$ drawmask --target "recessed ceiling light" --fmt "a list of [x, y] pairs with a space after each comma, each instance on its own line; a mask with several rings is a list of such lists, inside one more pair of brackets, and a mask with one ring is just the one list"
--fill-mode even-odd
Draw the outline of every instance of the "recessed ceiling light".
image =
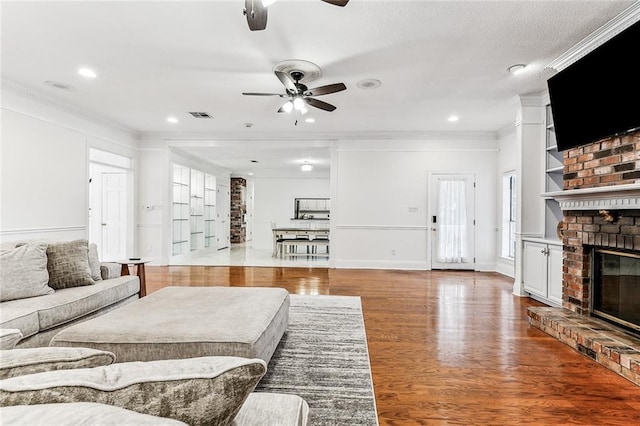
[[302, 172], [308, 172], [313, 170], [313, 165], [311, 164], [302, 164], [300, 168]]
[[96, 78], [97, 76], [95, 72], [91, 69], [87, 68], [80, 68], [78, 71], [78, 73], [84, 77], [89, 78]]
[[315, 119], [310, 117], [308, 118], [307, 119], [306, 117], [305, 122], [310, 123], [314, 123], [315, 121]]
[[253, 176], [255, 174], [253, 172], [249, 172], [247, 173], [249, 176]]
[[178, 119], [175, 117], [171, 116], [167, 118], [167, 120], [168, 122], [173, 124], [178, 123]]
[[511, 74], [516, 75], [520, 74], [521, 72], [525, 70], [526, 66], [527, 65], [521, 64], [516, 64], [511, 66], [507, 69]]
[[376, 79], [366, 79], [362, 80], [357, 83], [357, 87], [364, 89], [373, 89], [377, 88], [381, 86], [381, 81]]
[[455, 115], [452, 115], [448, 117], [448, 121], [451, 122], [455, 122], [459, 120], [459, 117]]

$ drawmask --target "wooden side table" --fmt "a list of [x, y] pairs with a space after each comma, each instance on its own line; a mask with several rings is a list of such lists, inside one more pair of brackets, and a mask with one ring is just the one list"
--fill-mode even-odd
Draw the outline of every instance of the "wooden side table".
[[117, 263], [121, 264], [121, 276], [130, 275], [129, 265], [135, 265], [137, 270], [136, 274], [139, 278], [140, 284], [139, 298], [146, 296], [145, 266], [145, 264], [153, 260], [149, 258], [130, 258], [123, 260], [117, 261]]

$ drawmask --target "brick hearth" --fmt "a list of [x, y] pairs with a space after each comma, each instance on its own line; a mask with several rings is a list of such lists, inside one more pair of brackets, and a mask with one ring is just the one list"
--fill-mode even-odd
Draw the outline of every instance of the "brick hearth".
[[529, 307], [528, 312], [530, 324], [552, 336], [602, 365], [640, 386], [640, 339], [635, 337], [604, 321], [560, 308], [542, 307]]
[[[564, 210], [563, 229], [563, 308], [529, 308], [528, 314], [530, 323], [613, 371], [640, 385], [640, 339], [606, 322], [589, 316], [591, 284], [591, 253], [594, 248], [610, 248], [640, 251], [640, 210], [634, 209], [612, 210], [613, 222], [597, 210]], [[609, 138], [566, 151], [563, 155], [564, 169], [564, 190], [573, 190], [635, 184], [640, 182], [640, 131], [621, 137]]]

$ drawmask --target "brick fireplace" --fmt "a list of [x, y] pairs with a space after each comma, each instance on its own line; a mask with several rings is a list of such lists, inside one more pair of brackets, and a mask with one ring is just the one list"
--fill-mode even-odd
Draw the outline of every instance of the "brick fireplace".
[[566, 151], [563, 155], [564, 170], [563, 191], [555, 196], [563, 209], [563, 308], [529, 308], [530, 323], [640, 386], [640, 336], [592, 316], [590, 311], [593, 288], [593, 253], [596, 248], [625, 253], [640, 253], [640, 131], [620, 137], [613, 137]]

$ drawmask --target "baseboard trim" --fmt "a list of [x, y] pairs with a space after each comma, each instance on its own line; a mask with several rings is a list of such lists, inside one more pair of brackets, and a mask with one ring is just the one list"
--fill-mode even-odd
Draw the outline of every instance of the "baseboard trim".
[[427, 262], [423, 261], [399, 261], [377, 260], [366, 260], [344, 259], [336, 259], [334, 265], [335, 268], [342, 269], [385, 269], [408, 270], [429, 270], [429, 266]]

